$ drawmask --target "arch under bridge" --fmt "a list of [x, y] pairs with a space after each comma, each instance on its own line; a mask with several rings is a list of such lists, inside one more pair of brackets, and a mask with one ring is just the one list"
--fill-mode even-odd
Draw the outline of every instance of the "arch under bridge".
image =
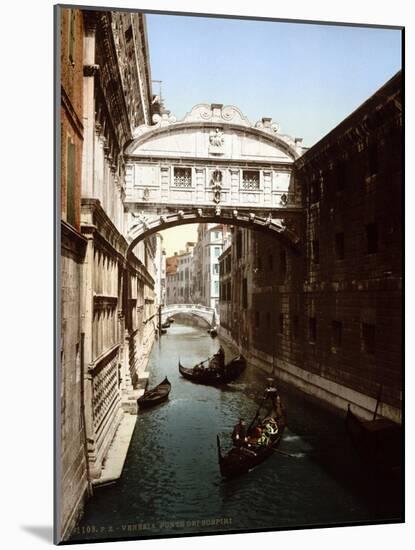
[[161, 322], [164, 323], [168, 318], [173, 317], [178, 314], [184, 314], [201, 318], [211, 327], [215, 326], [218, 322], [218, 318], [214, 308], [209, 307], [201, 304], [170, 304], [162, 307], [161, 312]]

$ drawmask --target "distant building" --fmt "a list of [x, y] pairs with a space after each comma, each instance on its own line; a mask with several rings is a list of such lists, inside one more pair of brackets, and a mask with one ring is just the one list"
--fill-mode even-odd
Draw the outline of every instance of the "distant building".
[[214, 308], [218, 314], [218, 310], [219, 298], [219, 258], [224, 247], [224, 242], [228, 242], [230, 233], [226, 225], [208, 223], [210, 224], [199, 224], [198, 229], [198, 239], [194, 251], [193, 291], [194, 302]]
[[166, 259], [166, 304], [193, 303], [193, 251], [195, 244], [191, 242], [186, 242], [186, 251], [181, 251], [173, 256]]
[[166, 285], [166, 255], [163, 249], [163, 238], [160, 233], [156, 233], [155, 236], [156, 241], [155, 266], [155, 296], [157, 305], [164, 305], [165, 301]]

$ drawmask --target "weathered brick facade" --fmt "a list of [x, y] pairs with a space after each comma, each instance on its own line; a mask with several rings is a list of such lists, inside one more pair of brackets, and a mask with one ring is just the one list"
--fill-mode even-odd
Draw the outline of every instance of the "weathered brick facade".
[[83, 37], [84, 32], [83, 17], [81, 10], [62, 8], [61, 13], [61, 38], [60, 42], [61, 88], [61, 173], [61, 217], [78, 230], [80, 226], [81, 167], [82, 166], [83, 128]]
[[156, 237], [151, 237], [127, 255], [128, 244], [124, 235], [125, 164], [123, 153], [135, 127], [150, 121], [151, 86], [144, 16], [140, 14], [58, 8], [60, 24], [61, 107], [60, 114], [61, 277], [60, 416], [59, 510], [57, 514], [57, 541], [66, 540], [83, 509], [83, 501], [91, 487], [119, 474], [116, 456], [112, 464], [108, 457], [110, 447], [122, 431], [122, 444], [117, 447], [118, 457], [126, 454], [134, 425], [130, 413], [136, 413], [141, 382], [146, 383], [145, 370], [155, 334], [154, 260], [156, 252]]
[[82, 511], [84, 498], [88, 488], [85, 429], [82, 396], [82, 350], [80, 313], [81, 309], [81, 270], [85, 252], [86, 242], [80, 232], [81, 176], [83, 137], [83, 17], [80, 10], [62, 9], [60, 13], [61, 35], [60, 45], [61, 83], [60, 130], [61, 162], [60, 168], [61, 226], [61, 308], [60, 312], [61, 324], [60, 350], [61, 360], [60, 399], [60, 422], [61, 426], [60, 451], [61, 458], [60, 465], [60, 501], [61, 507], [59, 520], [62, 534], [72, 527]]
[[307, 392], [319, 396], [344, 410], [349, 402], [354, 403], [363, 416], [370, 416], [382, 385], [382, 401], [379, 413], [400, 422], [402, 381], [402, 303], [401, 288], [402, 266], [402, 166], [401, 75], [398, 73], [358, 109], [294, 163], [294, 176], [301, 186], [304, 204], [302, 249], [299, 255], [285, 248], [274, 239], [245, 230], [235, 229], [232, 247], [232, 310], [233, 322], [226, 333], [259, 365], [269, 369], [274, 367], [279, 375]]

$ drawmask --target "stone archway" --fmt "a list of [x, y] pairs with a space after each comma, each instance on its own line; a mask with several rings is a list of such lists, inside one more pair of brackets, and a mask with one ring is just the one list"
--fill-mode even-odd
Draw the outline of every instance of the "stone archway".
[[200, 223], [217, 223], [232, 226], [238, 226], [257, 231], [264, 232], [277, 238], [288, 248], [296, 253], [300, 253], [300, 232], [298, 224], [293, 225], [291, 218], [287, 223], [284, 219], [272, 218], [270, 213], [266, 218], [253, 212], [239, 211], [235, 209], [217, 207], [213, 209], [203, 209], [181, 210], [177, 212], [158, 215], [142, 215], [130, 229], [127, 235], [128, 247], [127, 255], [131, 253], [138, 243], [153, 234], [170, 228], [182, 225]]

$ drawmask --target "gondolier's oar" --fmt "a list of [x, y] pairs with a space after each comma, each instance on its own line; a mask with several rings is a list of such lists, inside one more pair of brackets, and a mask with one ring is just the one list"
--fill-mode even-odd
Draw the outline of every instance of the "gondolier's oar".
[[211, 360], [213, 356], [209, 357], [205, 360], [199, 363], [200, 365], [206, 362]]
[[219, 435], [217, 435], [217, 444], [218, 458], [220, 464], [222, 460], [222, 455], [220, 441]]
[[273, 449], [273, 453], [274, 452], [278, 453], [284, 456], [286, 456], [292, 458], [298, 458], [302, 457], [299, 455], [291, 454], [286, 452], [279, 449]]

